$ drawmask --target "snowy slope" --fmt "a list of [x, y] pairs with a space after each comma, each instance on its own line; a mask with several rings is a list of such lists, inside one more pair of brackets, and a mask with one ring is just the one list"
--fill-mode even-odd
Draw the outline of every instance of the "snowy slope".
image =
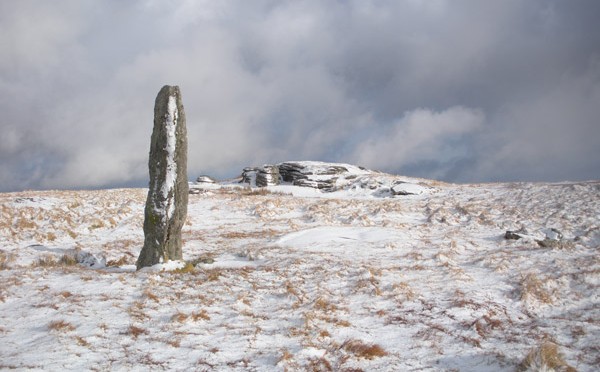
[[[143, 243], [143, 209], [147, 189], [0, 193], [0, 369], [75, 370], [354, 370], [513, 371], [532, 349], [547, 340], [557, 344], [567, 363], [581, 371], [594, 371], [600, 363], [600, 256], [600, 183], [513, 184], [450, 185], [428, 180], [405, 180], [428, 191], [417, 195], [382, 197], [369, 188], [351, 187], [330, 193], [287, 185], [259, 189], [219, 184], [196, 185], [200, 193], [190, 196], [188, 221], [184, 229], [184, 257], [197, 265], [191, 272], [154, 269], [135, 272], [133, 266]], [[543, 248], [537, 243], [551, 227], [561, 231], [565, 239], [559, 247]], [[521, 240], [505, 240], [504, 232], [525, 228], [529, 234]], [[369, 176], [372, 184], [398, 178], [382, 174]]]

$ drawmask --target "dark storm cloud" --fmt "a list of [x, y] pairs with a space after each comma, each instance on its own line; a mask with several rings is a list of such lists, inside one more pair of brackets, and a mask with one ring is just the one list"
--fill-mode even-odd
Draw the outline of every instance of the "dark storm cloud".
[[324, 2], [312, 1], [165, 2], [161, 1], [24, 1], [0, 3], [0, 134], [0, 190], [31, 188], [95, 187], [146, 183], [148, 150], [154, 97], [163, 84], [180, 84], [187, 113], [190, 144], [189, 174], [233, 176], [244, 166], [291, 159], [307, 159], [350, 162], [384, 170], [453, 181], [597, 179], [600, 172], [600, 50], [600, 32], [596, 31], [600, 5], [595, 1], [375, 1]]

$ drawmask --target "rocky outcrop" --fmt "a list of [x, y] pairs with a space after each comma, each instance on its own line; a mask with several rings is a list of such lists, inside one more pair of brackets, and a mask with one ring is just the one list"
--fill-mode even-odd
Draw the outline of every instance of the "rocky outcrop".
[[260, 187], [271, 186], [280, 184], [280, 175], [278, 167], [275, 165], [265, 165], [258, 169], [256, 175], [256, 186]]
[[278, 165], [265, 165], [261, 167], [248, 167], [243, 169], [241, 183], [247, 183], [252, 186], [262, 187], [279, 185], [281, 181]]
[[188, 194], [187, 165], [187, 137], [186, 120], [179, 87], [175, 86], [164, 86], [158, 94], [155, 101], [154, 116], [154, 125], [151, 140], [149, 159], [149, 174], [150, 178], [149, 187], [145, 210], [144, 231], [145, 238], [143, 247], [137, 261], [137, 269], [172, 260], [182, 260], [182, 252], [181, 230], [187, 215]]
[[367, 192], [375, 197], [391, 197], [422, 194], [430, 192], [433, 188], [412, 182], [405, 181], [406, 178], [399, 179], [399, 177], [374, 171], [348, 164], [329, 163], [314, 161], [291, 161], [272, 165], [265, 165], [261, 167], [254, 167], [244, 168], [241, 177], [241, 183], [246, 183], [254, 187], [273, 186], [281, 183], [295, 186], [313, 188], [325, 192], [347, 191], [354, 192]]
[[322, 163], [321, 166], [314, 166], [314, 163], [309, 163], [313, 166], [308, 166], [308, 164], [299, 162], [286, 162], [278, 164], [279, 172], [283, 180], [297, 186], [306, 187], [310, 187], [326, 191], [334, 191], [337, 179], [338, 179], [337, 175], [343, 174], [348, 172], [348, 168], [340, 165]]

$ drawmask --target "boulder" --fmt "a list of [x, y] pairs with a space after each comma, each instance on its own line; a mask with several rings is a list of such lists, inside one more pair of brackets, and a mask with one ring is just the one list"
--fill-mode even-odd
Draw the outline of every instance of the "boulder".
[[291, 183], [296, 186], [316, 188], [325, 191], [335, 191], [338, 176], [348, 172], [346, 167], [339, 165], [324, 163], [311, 163], [310, 168], [305, 164], [298, 162], [285, 162], [278, 164], [280, 174], [283, 181]]
[[263, 187], [267, 186], [280, 185], [280, 176], [278, 167], [275, 165], [265, 165], [261, 167], [250, 167], [244, 168], [241, 177], [240, 183], [246, 183], [252, 186]]
[[509, 230], [505, 232], [504, 238], [508, 240], [518, 240], [526, 237], [529, 235], [527, 231], [524, 227], [523, 227], [518, 230], [514, 231]]
[[149, 155], [149, 189], [145, 209], [144, 232], [144, 244], [137, 261], [137, 269], [163, 262], [182, 259], [182, 248], [181, 231], [187, 215], [188, 194], [189, 186], [187, 176], [187, 137], [186, 120], [179, 87], [175, 86], [164, 86], [156, 96], [154, 111], [154, 122]]
[[258, 172], [258, 168], [254, 167], [245, 167], [242, 172], [240, 183], [246, 183], [250, 185], [251, 186], [255, 186], [256, 184], [256, 173]]
[[199, 183], [208, 183], [212, 184], [216, 183], [216, 180], [206, 175], [201, 175], [197, 177], [196, 182]]
[[280, 184], [280, 177], [279, 168], [275, 165], [264, 165], [263, 167], [259, 168], [256, 173], [256, 186], [260, 187], [271, 186]]
[[545, 231], [545, 239], [536, 241], [539, 246], [545, 248], [556, 248], [560, 249], [571, 248], [573, 247], [573, 242], [563, 239], [563, 234], [558, 230], [554, 228], [551, 228]]

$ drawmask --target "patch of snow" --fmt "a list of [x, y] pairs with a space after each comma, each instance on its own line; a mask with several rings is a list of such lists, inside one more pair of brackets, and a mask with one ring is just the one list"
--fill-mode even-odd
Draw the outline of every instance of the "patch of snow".
[[139, 270], [139, 271], [144, 272], [155, 272], [172, 271], [184, 268], [186, 266], [186, 262], [185, 261], [177, 260], [170, 260], [170, 261], [153, 265], [154, 266], [145, 267]]
[[[600, 263], [598, 259], [600, 195], [598, 182], [455, 185], [405, 178], [400, 180], [428, 188], [422, 195], [391, 197], [389, 190], [401, 177], [374, 173], [338, 180], [339, 191], [329, 193], [290, 185], [268, 187], [264, 193], [250, 193], [241, 185], [208, 184], [196, 186], [207, 191], [190, 196], [183, 251], [187, 260], [201, 263], [190, 273], [166, 272], [183, 266], [184, 262], [170, 262], [135, 272], [135, 260], [143, 244], [144, 202], [148, 189], [28, 192], [0, 195], [0, 264], [0, 368], [23, 370], [89, 370], [99, 365], [111, 370], [341, 370], [514, 371], [531, 349], [547, 338], [556, 341], [567, 362], [580, 371], [596, 371], [600, 354], [597, 347], [600, 331]], [[107, 262], [104, 268], [60, 264], [60, 257], [82, 251]], [[569, 243], [559, 248], [540, 247], [534, 239], [543, 239], [555, 227]], [[530, 232], [520, 240], [504, 239], [506, 230]], [[373, 345], [386, 352], [370, 359], [360, 354]]]
[[165, 181], [162, 186], [161, 191], [163, 196], [166, 200], [166, 218], [170, 219], [176, 207], [175, 204], [173, 189], [177, 178], [177, 165], [175, 161], [176, 141], [176, 130], [178, 115], [176, 100], [176, 96], [169, 96], [167, 114], [165, 120], [166, 142], [166, 146], [165, 150], [167, 151], [166, 164], [166, 170]]
[[424, 193], [428, 190], [424, 187], [413, 183], [402, 182], [392, 186], [391, 189], [394, 195], [419, 195]]

